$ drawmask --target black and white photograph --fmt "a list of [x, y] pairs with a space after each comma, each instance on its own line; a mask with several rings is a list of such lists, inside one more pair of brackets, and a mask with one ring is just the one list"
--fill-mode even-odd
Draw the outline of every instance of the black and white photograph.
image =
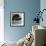
[[12, 26], [16, 26], [14, 27], [19, 26], [24, 26], [24, 12], [11, 12], [10, 15], [10, 25]]

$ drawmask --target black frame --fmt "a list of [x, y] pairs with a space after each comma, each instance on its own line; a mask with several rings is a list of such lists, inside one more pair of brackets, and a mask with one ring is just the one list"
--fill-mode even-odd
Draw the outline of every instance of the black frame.
[[[23, 12], [10, 12], [10, 27], [24, 27], [25, 25], [25, 13]], [[22, 26], [15, 26], [11, 25], [11, 14], [13, 13], [23, 13], [24, 15], [24, 25]]]

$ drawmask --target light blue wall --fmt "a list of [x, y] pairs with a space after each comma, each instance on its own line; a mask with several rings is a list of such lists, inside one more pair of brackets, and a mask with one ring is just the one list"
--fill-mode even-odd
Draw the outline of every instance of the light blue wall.
[[[40, 21], [40, 25], [45, 26], [46, 28], [46, 10], [43, 12], [42, 18], [43, 16], [43, 21], [44, 22]], [[40, 3], [40, 10], [43, 11], [41, 10], [46, 9], [46, 4], [46, 0], [41, 0]]]
[[[40, 0], [4, 0], [4, 34], [5, 38], [4, 36], [5, 40], [10, 41], [17, 41], [21, 38], [25, 36], [31, 29], [32, 31], [32, 25], [36, 24], [33, 22], [34, 17], [36, 17], [36, 16], [35, 12], [39, 11], [40, 7]], [[17, 11], [24, 12], [25, 12], [25, 26], [23, 27], [10, 27], [10, 12], [19, 12]]]

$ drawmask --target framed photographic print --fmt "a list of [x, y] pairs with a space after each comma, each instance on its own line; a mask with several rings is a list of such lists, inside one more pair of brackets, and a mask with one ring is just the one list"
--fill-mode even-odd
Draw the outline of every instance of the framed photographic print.
[[17, 27], [22, 26], [26, 25], [25, 24], [25, 20], [24, 22], [25, 16], [24, 12], [10, 12], [10, 26], [16, 27], [17, 25]]

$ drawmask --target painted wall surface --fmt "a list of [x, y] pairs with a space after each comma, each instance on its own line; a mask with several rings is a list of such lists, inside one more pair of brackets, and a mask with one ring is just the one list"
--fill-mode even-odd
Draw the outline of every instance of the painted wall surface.
[[[35, 25], [35, 22], [33, 22], [34, 17], [38, 16], [35, 14], [35, 13], [39, 11], [40, 7], [40, 0], [4, 0], [4, 32], [5, 40], [10, 41], [17, 41], [21, 38], [25, 36], [28, 32], [32, 30], [32, 25]], [[25, 26], [23, 27], [10, 27], [10, 12], [19, 12], [17, 11], [24, 12], [25, 12]]]
[[[41, 25], [46, 27], [46, 10], [43, 12], [42, 18], [43, 16], [43, 23], [41, 20], [40, 25]], [[46, 9], [46, 4], [46, 0], [41, 0], [40, 3], [40, 7], [41, 11], [44, 9]]]

